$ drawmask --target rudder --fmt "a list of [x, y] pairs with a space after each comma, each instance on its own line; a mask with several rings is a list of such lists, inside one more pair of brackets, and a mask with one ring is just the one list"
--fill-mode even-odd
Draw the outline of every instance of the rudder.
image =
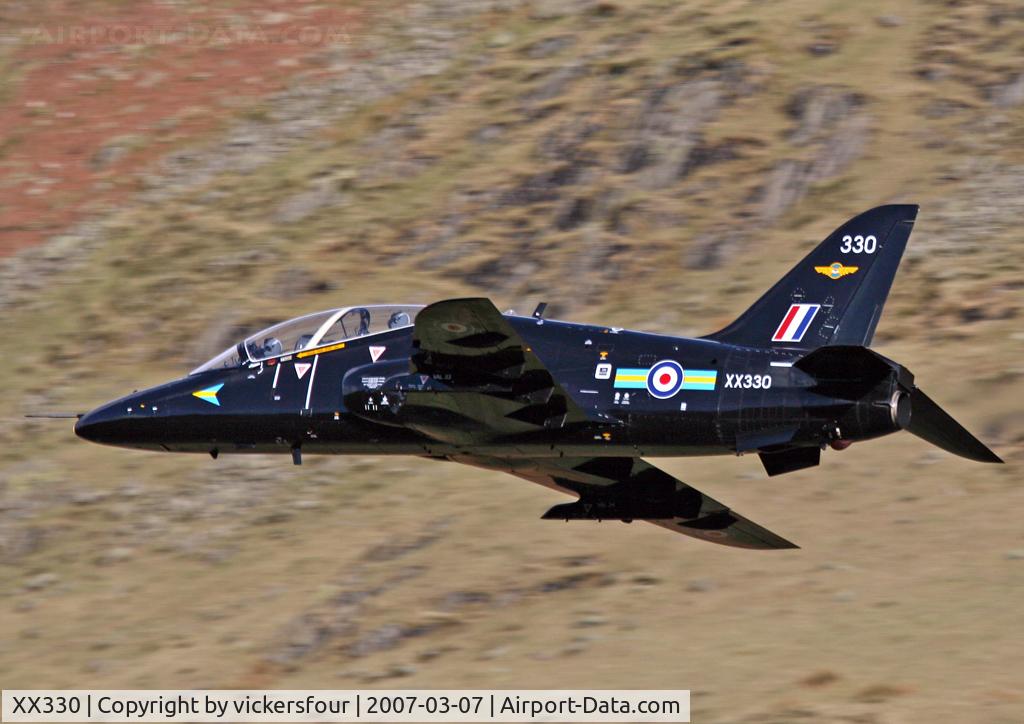
[[851, 219], [834, 231], [734, 322], [706, 339], [743, 346], [787, 348], [809, 350], [828, 345], [869, 345], [872, 338], [918, 212], [918, 205], [886, 205], [874, 208]]

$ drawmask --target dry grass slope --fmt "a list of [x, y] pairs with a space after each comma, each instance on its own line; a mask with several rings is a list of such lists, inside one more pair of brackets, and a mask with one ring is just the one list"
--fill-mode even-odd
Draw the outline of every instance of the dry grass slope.
[[[431, 2], [397, 6], [386, 22], [370, 22], [343, 64], [218, 120], [224, 130], [137, 172], [141, 190], [90, 223], [11, 259], [0, 275], [6, 355], [0, 403], [0, 681], [10, 687], [452, 686], [693, 688], [694, 722], [1019, 722], [1024, 542], [1019, 523], [1024, 446], [1021, 219], [1024, 215], [1024, 14], [1011, 3], [883, 2]], [[875, 345], [913, 369], [922, 385], [1010, 463], [1000, 468], [971, 465], [902, 435], [826, 456], [822, 467], [767, 481], [754, 458], [667, 462], [666, 468], [805, 547], [794, 553], [755, 555], [681, 540], [641, 525], [560, 525], [537, 520], [552, 494], [500, 475], [403, 459], [314, 459], [295, 469], [284, 458], [182, 458], [102, 449], [73, 441], [66, 426], [19, 419], [31, 410], [78, 409], [180, 373], [252, 328], [301, 312], [359, 301], [429, 301], [447, 296], [484, 293], [504, 308], [549, 300], [556, 315], [677, 333], [703, 333], [729, 321], [809, 247], [852, 213], [891, 200], [922, 203], [922, 212]], [[18, 80], [0, 67], [4, 94]]]

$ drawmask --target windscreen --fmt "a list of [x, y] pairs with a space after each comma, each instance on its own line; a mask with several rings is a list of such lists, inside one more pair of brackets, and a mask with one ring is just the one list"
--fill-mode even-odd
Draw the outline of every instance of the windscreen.
[[328, 310], [296, 318], [274, 325], [248, 337], [241, 343], [229, 348], [192, 372], [194, 374], [210, 370], [235, 368], [250, 362], [257, 362], [281, 355], [379, 333], [412, 325], [423, 305], [369, 305]]

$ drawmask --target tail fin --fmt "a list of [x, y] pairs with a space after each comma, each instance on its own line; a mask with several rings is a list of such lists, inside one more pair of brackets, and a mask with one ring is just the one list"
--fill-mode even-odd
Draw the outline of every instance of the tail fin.
[[918, 205], [885, 205], [862, 213], [841, 226], [811, 252], [731, 325], [705, 338], [725, 343], [745, 346], [786, 348], [810, 350], [826, 345], [868, 345], [872, 338], [918, 211]]

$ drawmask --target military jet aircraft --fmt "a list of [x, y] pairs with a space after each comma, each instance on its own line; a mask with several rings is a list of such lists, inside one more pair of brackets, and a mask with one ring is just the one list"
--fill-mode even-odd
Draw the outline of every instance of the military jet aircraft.
[[906, 430], [951, 453], [982, 462], [1002, 461], [920, 390], [908, 369], [868, 348], [917, 214], [917, 205], [888, 205], [869, 210], [839, 227], [734, 322], [718, 332], [696, 339], [545, 319], [543, 305], [530, 317], [502, 314], [487, 298], [451, 299], [425, 306], [397, 305], [343, 307], [293, 319], [254, 334], [178, 380], [113, 401], [81, 417], [74, 429], [84, 439], [107, 444], [168, 452], [289, 453], [298, 465], [304, 453], [413, 455], [500, 470], [578, 497], [578, 501], [552, 506], [544, 519], [642, 520], [706, 541], [752, 549], [788, 549], [796, 546], [647, 462], [650, 457], [757, 453], [770, 477], [818, 465], [822, 451]]

